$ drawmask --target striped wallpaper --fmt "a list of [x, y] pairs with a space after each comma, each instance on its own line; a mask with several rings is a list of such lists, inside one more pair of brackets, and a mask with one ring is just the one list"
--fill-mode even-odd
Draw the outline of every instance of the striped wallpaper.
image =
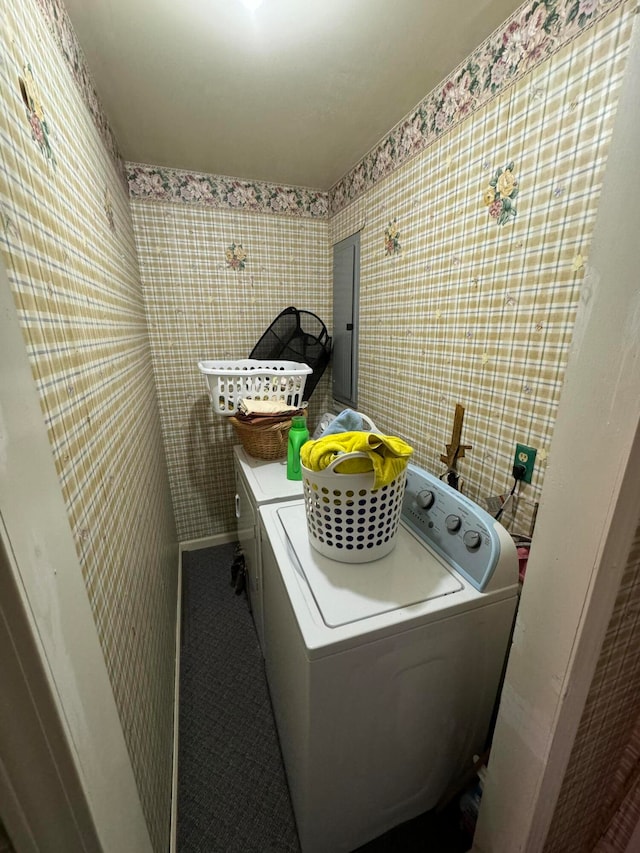
[[640, 817], [640, 529], [639, 525], [628, 559], [571, 755], [543, 853], [573, 853], [577, 851], [595, 851], [605, 853], [624, 851]]
[[[132, 199], [131, 205], [150, 334], [161, 420], [178, 534], [182, 542], [234, 530], [234, 484], [231, 446], [238, 442], [228, 421], [212, 412], [204, 376], [197, 369], [198, 360], [246, 358], [266, 328], [281, 310], [291, 305], [313, 312], [330, 325], [331, 293], [327, 220], [237, 211], [179, 204], [162, 204]], [[318, 417], [328, 407], [328, 373], [310, 397], [310, 418]], [[243, 269], [234, 269], [226, 262], [226, 250], [233, 244], [241, 245], [246, 253]]]
[[[459, 465], [467, 494], [483, 506], [487, 497], [504, 494], [510, 487], [516, 442], [538, 449], [532, 484], [525, 486], [502, 519], [512, 532], [528, 534], [540, 494], [590, 241], [632, 20], [628, 7], [621, 7], [547, 60], [330, 219], [331, 243], [361, 231], [360, 332], [360, 404], [384, 430], [397, 431], [416, 448], [416, 461], [438, 475], [447, 470], [439, 460], [451, 435], [455, 405], [466, 407], [462, 443], [473, 446]], [[508, 219], [501, 223], [483, 199], [499, 171], [517, 183]]]
[[127, 194], [123, 178], [102, 138], [39, 7], [31, 0], [0, 2], [0, 250], [12, 286], [79, 559], [154, 847], [158, 852], [167, 850], [171, 793], [173, 704], [177, 573], [177, 543], [159, 422], [148, 332]]
[[[385, 170], [367, 156], [348, 178], [331, 189], [327, 239], [330, 244], [361, 230], [360, 405], [385, 429], [399, 433], [414, 445], [418, 462], [441, 474], [439, 457], [449, 439], [456, 402], [466, 406], [464, 442], [474, 447], [460, 466], [467, 492], [480, 503], [509, 491], [516, 441], [538, 450], [533, 480], [504, 517], [514, 532], [530, 533], [541, 486], [596, 209], [631, 20], [628, 4], [591, 4], [576, 18], [565, 4], [553, 11], [553, 3], [527, 3], [501, 28], [503, 43], [526, 21], [529, 39], [537, 26], [545, 59], [523, 75], [523, 63], [513, 62], [513, 85], [493, 86], [493, 97], [480, 96], [466, 118], [429, 137], [426, 124], [414, 157], [407, 159], [392, 132], [381, 149], [389, 152]], [[293, 278], [290, 301], [326, 316], [330, 309], [328, 247], [290, 251], [280, 239], [270, 244], [266, 226], [285, 236], [288, 229], [313, 231], [321, 238], [325, 209], [309, 191], [285, 193], [281, 188], [128, 163], [134, 223], [154, 346], [154, 368], [161, 384], [163, 431], [180, 538], [200, 538], [230, 529], [233, 482], [231, 464], [218, 457], [214, 478], [196, 460], [213, 459], [231, 433], [204, 405], [200, 417], [185, 425], [185, 390], [193, 396], [196, 358], [245, 357], [270, 316], [256, 322], [256, 310], [268, 305], [272, 317], [285, 305], [278, 292], [294, 267], [315, 281], [316, 291]], [[492, 181], [510, 165], [516, 191], [508, 217], [502, 222], [483, 201]], [[241, 243], [249, 255], [242, 271], [225, 269], [224, 251], [233, 241]], [[242, 303], [229, 311], [227, 283], [237, 278]], [[495, 34], [473, 56], [498, 58]], [[398, 231], [392, 253], [385, 252], [385, 234], [391, 226]], [[197, 338], [215, 329], [215, 345], [200, 346]], [[290, 196], [292, 208], [272, 200]], [[228, 336], [238, 313], [237, 335]], [[556, 27], [550, 43], [544, 27]], [[370, 177], [357, 179], [361, 166]]]

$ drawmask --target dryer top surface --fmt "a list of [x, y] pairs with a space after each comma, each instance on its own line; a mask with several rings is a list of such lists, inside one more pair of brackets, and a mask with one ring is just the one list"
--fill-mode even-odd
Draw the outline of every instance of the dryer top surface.
[[286, 460], [269, 461], [261, 460], [252, 457], [240, 446], [234, 446], [234, 453], [257, 505], [303, 497], [303, 485], [301, 481], [292, 481], [287, 479], [287, 469]]

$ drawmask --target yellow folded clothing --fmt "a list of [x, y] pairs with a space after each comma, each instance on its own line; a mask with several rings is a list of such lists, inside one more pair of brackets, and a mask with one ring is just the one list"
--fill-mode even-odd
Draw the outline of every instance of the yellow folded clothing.
[[347, 474], [361, 473], [373, 470], [375, 475], [374, 488], [379, 488], [393, 481], [404, 469], [413, 450], [408, 444], [398, 437], [388, 436], [370, 432], [353, 431], [334, 434], [308, 441], [300, 449], [300, 459], [305, 468], [315, 471], [322, 471], [335, 460], [345, 453], [360, 452], [367, 453], [366, 457], [348, 459], [334, 468], [338, 473]]

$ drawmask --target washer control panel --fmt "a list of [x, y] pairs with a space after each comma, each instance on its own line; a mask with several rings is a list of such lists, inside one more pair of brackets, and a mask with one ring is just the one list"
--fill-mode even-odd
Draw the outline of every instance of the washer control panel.
[[409, 463], [407, 470], [407, 479], [402, 512], [402, 519], [420, 538], [478, 590], [484, 591], [500, 559], [501, 541], [497, 528], [498, 522], [478, 505], [443, 481], [418, 466]]

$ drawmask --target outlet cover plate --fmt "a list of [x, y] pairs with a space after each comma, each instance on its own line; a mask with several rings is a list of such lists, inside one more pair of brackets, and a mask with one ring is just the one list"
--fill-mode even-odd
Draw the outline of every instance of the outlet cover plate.
[[537, 450], [534, 448], [518, 443], [516, 445], [516, 449], [514, 459], [514, 465], [523, 465], [525, 468], [525, 474], [522, 481], [531, 484]]

